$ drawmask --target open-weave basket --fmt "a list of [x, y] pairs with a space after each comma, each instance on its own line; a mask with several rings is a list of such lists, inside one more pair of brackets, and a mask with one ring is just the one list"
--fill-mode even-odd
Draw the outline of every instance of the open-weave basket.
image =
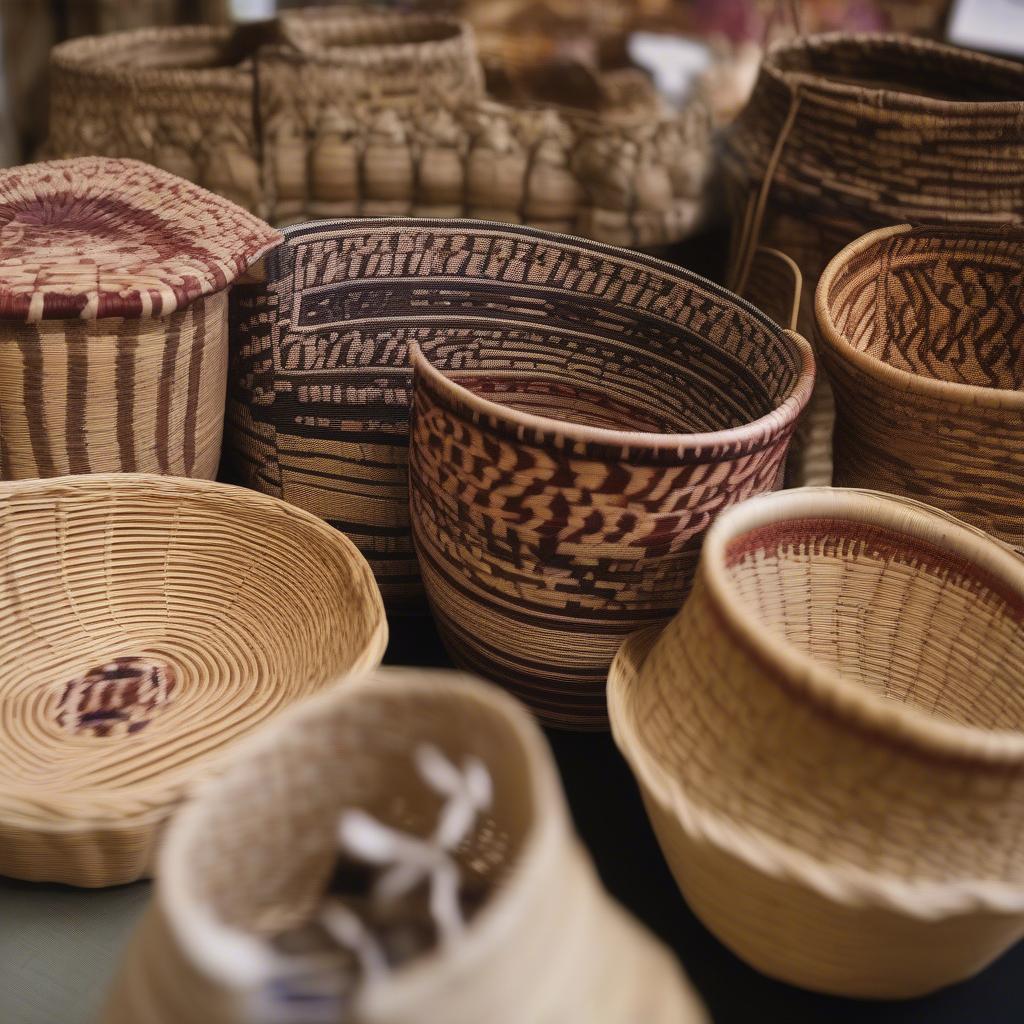
[[350, 1024], [583, 1024], [702, 1024], [708, 1018], [669, 953], [607, 896], [571, 827], [553, 761], [540, 732], [522, 709], [498, 691], [455, 673], [388, 669], [297, 708], [240, 749], [229, 768], [176, 817], [162, 852], [156, 897], [126, 956], [108, 1003], [103, 1024], [247, 1023], [262, 1019], [281, 1024], [310, 1020], [289, 979], [259, 939], [307, 920], [331, 874], [338, 815], [357, 808], [402, 831], [428, 836], [437, 822], [439, 799], [411, 769], [413, 750], [432, 743], [456, 765], [473, 755], [487, 767], [494, 787], [491, 808], [457, 856], [466, 874], [489, 887], [484, 904], [462, 936], [366, 984], [347, 1011], [323, 1001], [319, 1020], [344, 1020]]
[[835, 483], [907, 494], [947, 510], [1024, 552], [1024, 320], [1020, 304], [1024, 271], [1024, 229], [916, 228], [905, 225], [877, 230], [850, 244], [829, 263], [818, 284], [817, 310], [822, 359], [829, 372], [836, 398]]
[[860, 997], [911, 997], [971, 976], [1024, 934], [1024, 864], [1019, 856], [1024, 814], [1024, 561], [981, 532], [916, 502], [867, 491], [806, 488], [756, 498], [722, 515], [707, 534], [694, 593], [662, 635], [650, 630], [630, 638], [615, 659], [609, 681], [609, 708], [617, 743], [634, 770], [667, 859], [691, 908], [724, 943], [768, 975], [813, 989]]
[[90, 886], [126, 883], [150, 872], [159, 831], [189, 785], [214, 767], [226, 746], [290, 702], [314, 692], [348, 672], [377, 666], [387, 635], [380, 597], [366, 562], [346, 538], [310, 515], [273, 498], [211, 482], [141, 474], [94, 475], [0, 484], [0, 621], [0, 875]]
[[[577, 352], [581, 371], [598, 380], [600, 347], [618, 348], [608, 377], [641, 376], [657, 364], [658, 375], [640, 382], [641, 402], [686, 403], [706, 379], [678, 365], [707, 341], [707, 352], [720, 352], [721, 363], [712, 371], [716, 388], [696, 402], [691, 423], [701, 431], [751, 422], [774, 408], [763, 450], [740, 458], [745, 428], [720, 439], [726, 447], [714, 450], [715, 436], [695, 436], [688, 456], [672, 456], [673, 443], [659, 437], [650, 444], [660, 452], [638, 458], [667, 472], [675, 463], [693, 462], [694, 486], [685, 499], [652, 493], [648, 500], [680, 503], [679, 521], [664, 539], [674, 553], [738, 484], [736, 496], [774, 485], [772, 461], [781, 456], [806, 377], [799, 343], [729, 294], [661, 261], [616, 249], [523, 228], [463, 221], [339, 221], [286, 229], [286, 242], [266, 259], [267, 282], [233, 291], [232, 365], [226, 445], [239, 480], [320, 514], [355, 540], [372, 564], [390, 610], [422, 604], [423, 594], [409, 532], [407, 465], [411, 371], [407, 347], [413, 341], [453, 369], [463, 365], [526, 373], [532, 366], [557, 372], [565, 352]], [[647, 611], [653, 617], [671, 615], [684, 593], [679, 582]], [[750, 475], [724, 485], [730, 457], [748, 468]], [[686, 384], [688, 397], [674, 398], [660, 368]], [[708, 460], [720, 462], [719, 475], [709, 476]]]
[[[759, 244], [777, 248], [792, 257], [806, 278], [800, 329], [808, 338], [814, 334], [814, 292], [821, 271], [838, 250], [868, 230], [897, 223], [1021, 222], [1024, 205], [1024, 67], [1015, 63], [906, 36], [833, 34], [803, 39], [777, 47], [766, 56], [751, 102], [726, 136], [724, 168], [734, 227], [730, 285], [743, 293], [751, 255]], [[808, 419], [794, 444], [793, 480], [802, 483], [830, 483], [833, 405], [826, 378], [821, 374]]]
[[233, 279], [279, 240], [279, 234], [241, 208], [182, 179], [133, 160], [80, 158], [27, 165], [0, 171], [0, 474], [5, 479], [92, 472], [148, 471], [209, 478], [216, 476], [221, 447], [227, 368], [227, 287]]
[[56, 157], [92, 153], [135, 156], [220, 190], [276, 224], [330, 216], [463, 216], [524, 223], [640, 247], [664, 246], [688, 235], [700, 218], [711, 155], [710, 120], [704, 102], [696, 98], [682, 113], [667, 108], [644, 77], [631, 74], [590, 75], [578, 90], [568, 81], [559, 83], [552, 98], [523, 102], [487, 92], [469, 27], [454, 18], [326, 8], [282, 14], [277, 23], [259, 30], [155, 29], [64, 43], [53, 51], [50, 153]]

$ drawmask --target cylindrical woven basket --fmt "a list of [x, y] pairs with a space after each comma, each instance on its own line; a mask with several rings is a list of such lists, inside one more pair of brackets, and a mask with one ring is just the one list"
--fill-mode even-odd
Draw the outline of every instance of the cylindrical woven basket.
[[[798, 407], [806, 375], [800, 364], [800, 345], [739, 300], [666, 263], [624, 251], [518, 227], [455, 221], [338, 221], [285, 230], [286, 242], [266, 260], [267, 282], [233, 292], [233, 356], [226, 447], [239, 480], [313, 511], [350, 535], [370, 560], [390, 611], [423, 605], [423, 590], [409, 532], [407, 465], [411, 371], [407, 348], [414, 341], [449, 364], [521, 371], [529, 352], [543, 352], [537, 367], [558, 367], [562, 346], [579, 353], [581, 372], [599, 374], [599, 350], [606, 338], [617, 338], [626, 376], [641, 374], [658, 361], [686, 380], [675, 364], [686, 357], [678, 338], [726, 336], [715, 378], [724, 407], [701, 395], [692, 421], [703, 429], [747, 423], [782, 405], [786, 410], [771, 418], [762, 451], [739, 456], [744, 429], [721, 439], [725, 447], [716, 454], [713, 435], [692, 438], [701, 453], [678, 457], [694, 463], [693, 491], [665, 542], [674, 554], [734, 487], [709, 476], [708, 461], [747, 466], [736, 496], [775, 485], [770, 463], [785, 450], [789, 396]], [[646, 613], [654, 619], [673, 613], [682, 597], [681, 581]], [[662, 437], [647, 461], [666, 470], [676, 463]], [[660, 491], [647, 498], [652, 505], [672, 502]], [[640, 383], [642, 396], [658, 386], [659, 378]]]
[[491, 806], [475, 833], [457, 853], [464, 870], [488, 888], [484, 904], [458, 941], [437, 947], [363, 987], [346, 1013], [324, 1002], [320, 1019], [365, 1024], [546, 1024], [560, 1020], [593, 1024], [702, 1024], [708, 1019], [671, 955], [606, 895], [570, 825], [552, 757], [539, 731], [523, 710], [502, 693], [456, 673], [388, 669], [294, 710], [241, 749], [229, 768], [177, 816], [162, 852], [156, 898], [120, 969], [103, 1018], [104, 1024], [242, 1023], [269, 1019], [281, 1024], [308, 1020], [308, 1008], [286, 998], [294, 986], [258, 939], [307, 920], [327, 883], [336, 851], [334, 836], [339, 814], [357, 808], [402, 831], [429, 836], [438, 815], [439, 799], [409, 767], [411, 753], [424, 742], [437, 746], [455, 765], [474, 755], [488, 768], [494, 790]]
[[215, 768], [225, 748], [282, 707], [344, 676], [377, 666], [388, 638], [382, 603], [368, 566], [350, 541], [309, 514], [255, 492], [209, 482], [142, 474], [112, 474], [2, 483], [0, 614], [0, 875], [96, 887], [128, 882], [150, 873], [160, 830], [188, 787]]
[[907, 494], [947, 510], [1024, 552], [1024, 320], [1021, 315], [1021, 291], [1024, 274], [1024, 229], [989, 230], [973, 227], [915, 229], [905, 225], [874, 231], [843, 249], [826, 268], [818, 285], [817, 312], [822, 356], [836, 396], [835, 483]]
[[922, 504], [867, 491], [805, 488], [757, 498], [722, 515], [708, 532], [693, 594], [662, 635], [650, 629], [627, 640], [609, 677], [609, 707], [616, 741], [635, 772], [667, 860], [691, 908], [724, 943], [765, 974], [813, 989], [856, 997], [913, 997], [971, 976], [1024, 935], [1024, 864], [1018, 856], [1024, 824], [1024, 560], [979, 531]]
[[647, 249], [670, 244], [688, 235], [702, 217], [706, 182], [712, 158], [710, 118], [704, 101], [697, 97], [681, 112], [669, 109], [642, 75], [590, 75], [587, 88], [574, 94], [565, 81], [554, 91], [559, 99], [520, 102], [487, 92], [471, 31], [463, 22], [445, 16], [328, 8], [285, 13], [262, 29], [153, 29], [62, 43], [53, 53], [50, 156], [101, 154], [138, 157], [215, 189], [278, 224], [335, 216], [462, 216], [525, 223]]
[[[519, 257], [508, 262], [510, 276], [528, 283], [481, 295], [475, 317], [417, 336], [409, 469], [411, 527], [426, 590], [440, 629], [456, 661], [508, 686], [549, 724], [575, 728], [606, 728], [604, 684], [609, 664], [624, 634], [673, 615], [687, 594], [702, 533], [723, 507], [778, 485], [791, 432], [813, 386], [813, 359], [809, 345], [721, 288], [664, 264], [589, 252], [567, 238], [539, 243], [532, 268]], [[569, 296], [556, 285], [582, 263], [593, 294]], [[544, 319], [528, 325], [521, 315], [532, 303]]]
[[237, 206], [186, 181], [133, 160], [78, 158], [0, 170], [0, 475], [7, 479], [93, 472], [157, 472], [212, 479], [217, 474], [223, 426], [228, 351], [226, 290], [233, 278], [280, 240], [277, 232]]
[[[806, 279], [799, 331], [810, 338], [814, 330], [814, 294], [819, 275], [836, 252], [868, 230], [897, 223], [1021, 222], [1024, 205], [1024, 67], [1016, 63], [907, 36], [834, 34], [803, 39], [775, 48], [765, 59], [751, 102], [726, 136], [724, 169], [734, 228], [730, 283], [741, 294], [745, 289], [749, 263], [758, 244], [779, 249], [793, 258]], [[807, 419], [794, 443], [793, 483], [831, 483], [832, 396], [822, 374]]]

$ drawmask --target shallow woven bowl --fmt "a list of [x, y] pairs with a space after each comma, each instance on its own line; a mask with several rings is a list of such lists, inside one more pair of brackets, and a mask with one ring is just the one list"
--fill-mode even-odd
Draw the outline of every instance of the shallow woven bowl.
[[834, 478], [836, 485], [868, 487], [913, 496], [953, 513], [1024, 552], [1024, 320], [1021, 315], [1021, 291], [1024, 274], [1024, 229], [990, 230], [978, 227], [919, 228], [903, 225], [872, 232], [846, 247], [829, 263], [818, 285], [817, 310], [823, 357], [833, 384], [837, 409]]
[[257, 735], [175, 820], [162, 851], [155, 901], [128, 951], [108, 1002], [103, 1024], [170, 1024], [294, 1019], [303, 984], [256, 939], [302, 923], [313, 912], [333, 868], [338, 815], [360, 808], [394, 827], [423, 836], [434, 833], [440, 806], [437, 793], [425, 786], [413, 767], [413, 754], [420, 744], [435, 744], [458, 766], [470, 755], [484, 761], [493, 783], [493, 801], [474, 835], [458, 851], [465, 874], [491, 889], [460, 940], [424, 955], [364, 989], [349, 1013], [327, 1001], [318, 1004], [324, 1019], [352, 1019], [367, 1024], [510, 1024], [555, 1020], [604, 1024], [700, 1024], [708, 1019], [670, 953], [607, 897], [571, 827], [553, 760], [539, 730], [522, 708], [495, 689], [453, 672], [387, 669], [299, 707]]
[[0, 170], [0, 475], [5, 479], [97, 472], [156, 472], [212, 479], [218, 471], [223, 427], [228, 348], [227, 289], [233, 280], [281, 239], [276, 231], [236, 205], [171, 174], [133, 160], [85, 157]]
[[0, 622], [0, 875], [96, 887], [127, 882], [150, 872], [157, 835], [188, 786], [215, 767], [223, 748], [283, 707], [348, 673], [378, 664], [387, 638], [382, 603], [368, 567], [349, 540], [317, 519], [276, 499], [226, 485], [141, 474], [84, 476], [0, 484]]
[[[474, 297], [473, 319], [452, 320], [455, 330], [423, 331], [417, 338], [410, 448], [410, 509], [415, 545], [426, 590], [444, 639], [458, 662], [510, 687], [548, 723], [577, 728], [606, 728], [604, 686], [608, 665], [624, 635], [675, 614], [689, 588], [701, 534], [718, 513], [732, 503], [777, 486], [794, 423], [813, 386], [813, 357], [804, 339], [776, 325], [730, 293], [683, 271], [622, 254], [593, 253], [566, 238], [547, 243], [555, 266], [545, 260], [543, 274], [562, 280], [581, 262], [596, 294], [573, 298], [530, 286]], [[520, 312], [533, 304], [535, 323], [526, 324]]]
[[813, 989], [856, 997], [913, 997], [973, 975], [1024, 934], [1024, 865], [1019, 856], [1024, 817], [1024, 561], [984, 534], [924, 505], [872, 492], [813, 488], [762, 496], [722, 515], [707, 535], [693, 595], [662, 634], [649, 630], [626, 641], [609, 676], [609, 706], [615, 737], [639, 781], [664, 853], [691, 908], [725, 944], [766, 974]]

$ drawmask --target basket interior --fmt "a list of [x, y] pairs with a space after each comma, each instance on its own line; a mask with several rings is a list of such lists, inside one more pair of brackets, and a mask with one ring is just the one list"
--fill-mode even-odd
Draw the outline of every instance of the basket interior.
[[6, 494], [0, 536], [0, 713], [5, 728], [0, 748], [0, 788], [15, 788], [29, 800], [70, 801], [70, 814], [129, 814], [154, 786], [162, 792], [193, 773], [195, 763], [291, 701], [308, 694], [347, 671], [365, 652], [379, 626], [379, 611], [371, 598], [365, 566], [327, 531], [267, 499], [247, 500], [228, 488], [163, 487], [146, 482], [112, 485], [86, 482], [72, 486], [61, 482]]
[[730, 544], [727, 555], [729, 576], [741, 596], [744, 610], [770, 632], [825, 666], [879, 696], [954, 723], [986, 729], [1024, 731], [1024, 597], [987, 576], [966, 561], [923, 542], [884, 528], [847, 521], [807, 520], [752, 531]]
[[531, 787], [523, 782], [534, 774], [518, 736], [493, 707], [441, 688], [384, 688], [375, 693], [363, 688], [358, 698], [335, 705], [321, 717], [277, 737], [269, 754], [237, 764], [196, 811], [188, 850], [190, 897], [209, 907], [220, 922], [256, 934], [272, 934], [305, 922], [320, 901], [337, 853], [335, 834], [341, 812], [360, 808], [388, 825], [424, 837], [437, 826], [440, 799], [416, 773], [412, 755], [418, 744], [434, 744], [457, 766], [469, 755], [479, 757], [489, 769], [494, 791], [492, 810], [457, 854], [466, 873], [488, 883], [501, 880], [519, 852], [536, 816]]
[[835, 327], [851, 346], [901, 370], [946, 382], [1012, 390], [1024, 388], [1024, 235], [984, 235], [929, 229], [919, 229], [888, 237], [851, 258], [834, 278], [826, 300]]

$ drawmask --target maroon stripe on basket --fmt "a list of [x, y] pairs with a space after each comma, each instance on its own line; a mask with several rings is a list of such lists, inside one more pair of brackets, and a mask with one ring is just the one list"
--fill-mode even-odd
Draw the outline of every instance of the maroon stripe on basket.
[[810, 546], [820, 557], [840, 558], [850, 556], [850, 546], [863, 543], [870, 558], [907, 564], [936, 577], [952, 579], [958, 586], [978, 596], [993, 595], [1005, 604], [1007, 612], [1020, 624], [1024, 624], [1024, 594], [970, 560], [931, 543], [885, 527], [826, 517], [807, 517], [770, 525], [746, 533], [727, 544], [725, 558], [727, 567], [732, 567], [751, 555], [759, 553], [773, 554], [785, 548]]
[[184, 469], [186, 475], [190, 475], [194, 464], [195, 452], [197, 415], [202, 368], [206, 337], [206, 311], [204, 302], [198, 302], [191, 308], [194, 318], [194, 332], [189, 373], [184, 436]]
[[55, 468], [50, 454], [44, 404], [43, 383], [43, 351], [40, 331], [36, 326], [27, 324], [19, 328], [17, 336], [23, 363], [23, 382], [24, 404], [33, 456], [39, 477], [55, 476]]
[[68, 321], [65, 334], [67, 344], [66, 407], [66, 438], [69, 472], [73, 474], [89, 473], [90, 469], [86, 428], [86, 412], [88, 400], [89, 344], [87, 333], [86, 321]]
[[156, 423], [156, 452], [160, 473], [169, 473], [169, 440], [172, 403], [172, 391], [182, 328], [182, 317], [173, 316], [163, 354], [159, 387]]
[[134, 441], [134, 419], [133, 414], [135, 361], [140, 329], [139, 321], [125, 320], [118, 333], [115, 366], [117, 413], [116, 429], [121, 469], [126, 472], [135, 472], [137, 468]]

